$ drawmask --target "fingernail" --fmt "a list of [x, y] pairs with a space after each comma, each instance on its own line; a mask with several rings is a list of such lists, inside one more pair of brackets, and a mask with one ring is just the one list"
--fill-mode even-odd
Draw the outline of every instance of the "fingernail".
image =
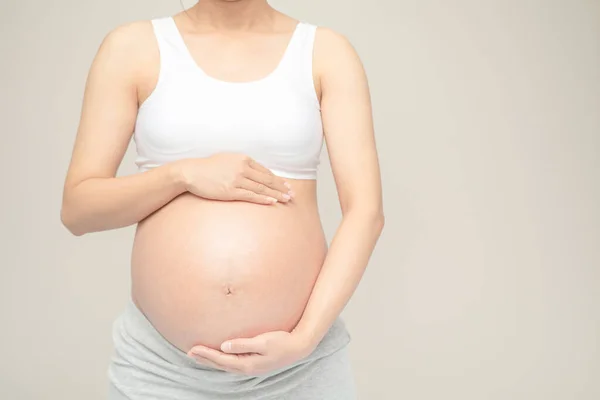
[[272, 204], [273, 203], [277, 203], [279, 201], [275, 198], [269, 198]]
[[287, 200], [290, 200], [291, 198], [291, 196], [287, 194], [283, 194], [282, 197]]
[[284, 182], [284, 184], [289, 190], [291, 187], [291, 186], [288, 182]]
[[289, 196], [294, 197], [295, 196], [295, 192], [290, 190], [289, 193], [288, 191]]

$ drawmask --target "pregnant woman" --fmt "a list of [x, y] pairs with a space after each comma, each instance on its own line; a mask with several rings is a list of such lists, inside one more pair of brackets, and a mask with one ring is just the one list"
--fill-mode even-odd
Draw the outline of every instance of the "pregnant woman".
[[[113, 324], [114, 352], [108, 369], [109, 399], [197, 400], [202, 399], [302, 399], [349, 400], [357, 397], [347, 351], [350, 336], [339, 316], [358, 285], [383, 227], [380, 175], [373, 131], [369, 91], [361, 61], [345, 37], [331, 30], [293, 19], [275, 10], [264, 0], [204, 0], [176, 15], [135, 22], [116, 28], [105, 37], [91, 66], [85, 90], [80, 123], [65, 184], [61, 219], [74, 236], [137, 224], [131, 260], [131, 299]], [[331, 244], [327, 244], [318, 213], [316, 193], [317, 166], [324, 141], [327, 146], [343, 216]], [[131, 138], [136, 145], [138, 173], [115, 177]]]

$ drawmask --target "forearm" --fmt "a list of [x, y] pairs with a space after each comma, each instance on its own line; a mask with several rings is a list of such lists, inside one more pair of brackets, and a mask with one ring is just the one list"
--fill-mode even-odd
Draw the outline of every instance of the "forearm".
[[61, 212], [61, 218], [63, 223], [71, 232], [77, 236], [93, 232], [119, 228], [131, 225], [138, 222], [166, 204], [175, 197], [185, 192], [185, 186], [179, 173], [177, 164], [172, 163], [160, 166], [145, 172], [122, 177], [104, 178], [88, 178], [65, 191]]
[[342, 311], [356, 289], [362, 277], [376, 243], [382, 231], [384, 222], [382, 214], [378, 211], [365, 211], [359, 209], [350, 211], [344, 216], [331, 244], [322, 268], [302, 317], [294, 331], [303, 335], [311, 346], [318, 344], [334, 321]]

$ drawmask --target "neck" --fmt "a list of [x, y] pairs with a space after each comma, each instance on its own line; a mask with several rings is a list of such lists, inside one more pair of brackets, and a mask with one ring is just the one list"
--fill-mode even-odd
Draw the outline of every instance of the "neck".
[[217, 30], [236, 31], [244, 31], [266, 23], [272, 24], [275, 11], [267, 2], [267, 0], [199, 0], [198, 3], [189, 10], [189, 14], [193, 17], [195, 24], [211, 27]]

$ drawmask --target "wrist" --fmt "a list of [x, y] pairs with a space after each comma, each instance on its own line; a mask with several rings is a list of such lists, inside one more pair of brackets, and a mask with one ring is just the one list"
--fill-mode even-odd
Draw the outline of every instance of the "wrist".
[[168, 170], [169, 181], [175, 186], [180, 193], [187, 192], [189, 189], [189, 182], [188, 178], [186, 174], [186, 159], [181, 159], [183, 160], [178, 160], [165, 165]]
[[303, 352], [309, 354], [316, 348], [320, 341], [320, 338], [316, 335], [314, 331], [304, 327], [298, 326], [291, 333], [295, 335]]

